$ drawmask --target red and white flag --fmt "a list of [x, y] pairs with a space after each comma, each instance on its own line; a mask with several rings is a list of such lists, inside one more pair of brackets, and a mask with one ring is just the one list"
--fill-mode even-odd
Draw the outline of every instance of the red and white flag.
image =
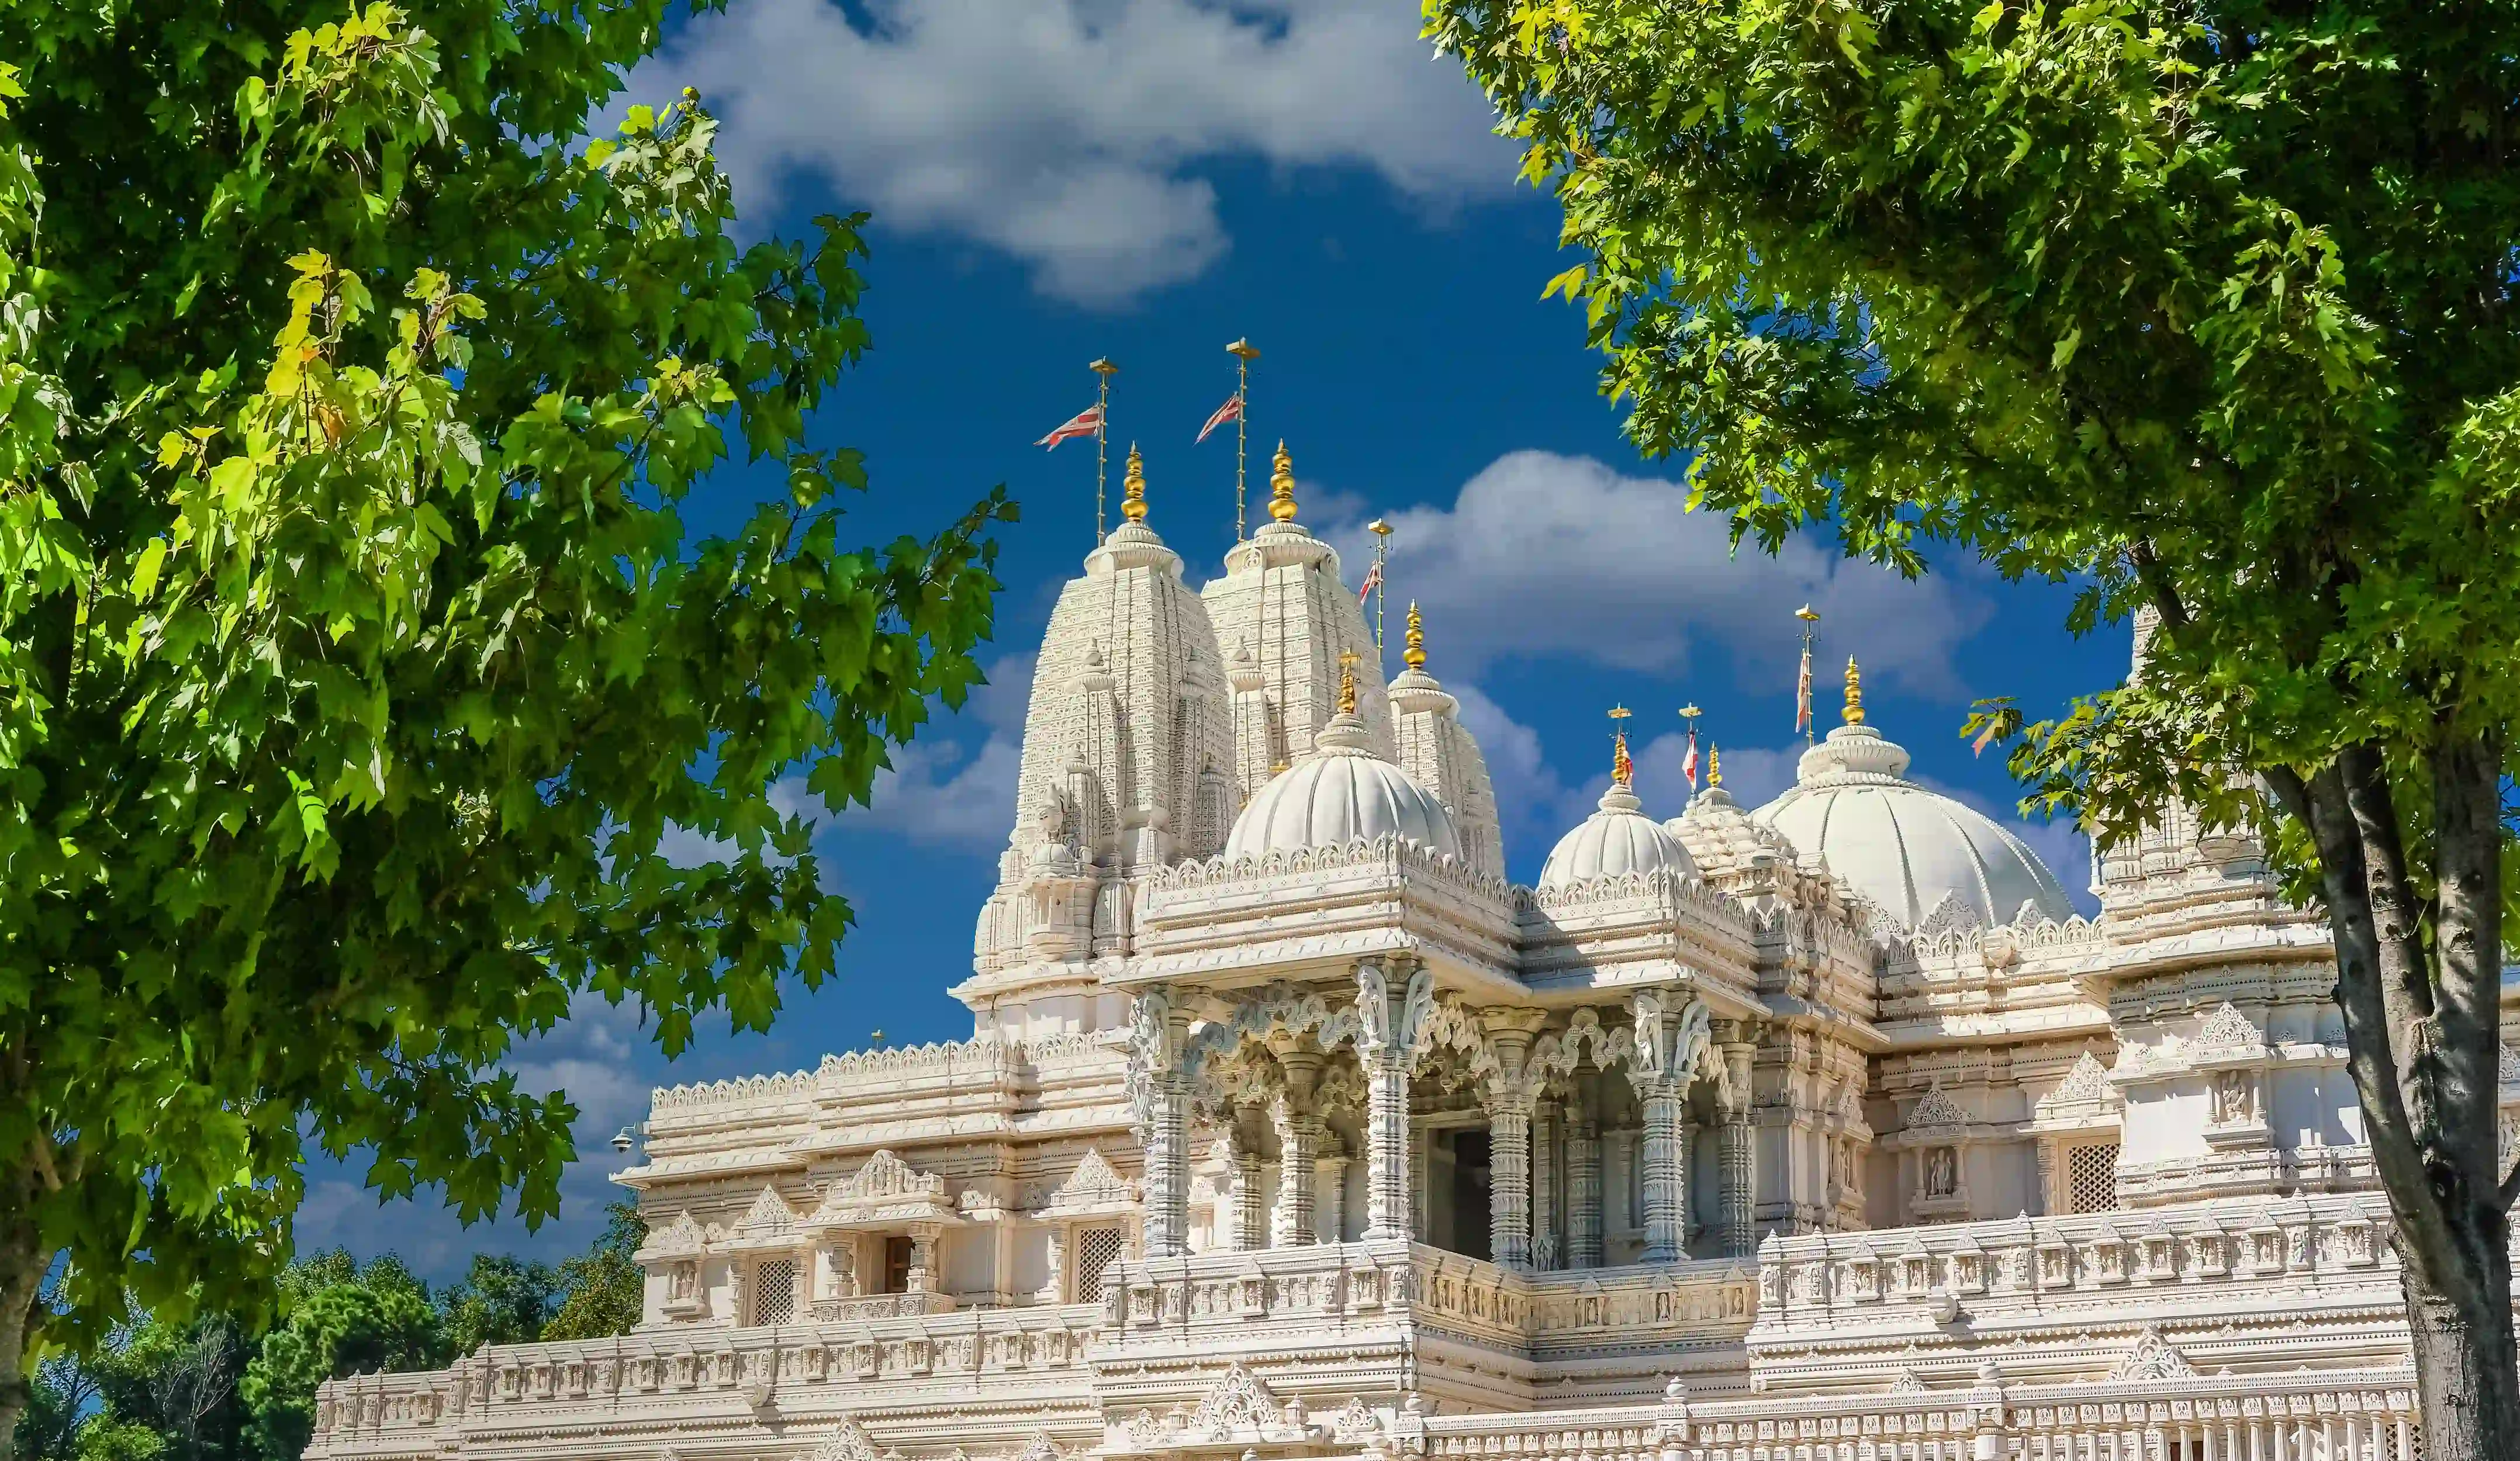
[[1202, 443], [1221, 425], [1240, 419], [1244, 408], [1243, 396], [1238, 391], [1217, 409], [1207, 420], [1199, 431], [1194, 444]]
[[1367, 575], [1361, 584], [1358, 597], [1360, 605], [1364, 604], [1382, 584], [1382, 564], [1378, 561], [1371, 566]]
[[1699, 765], [1697, 738], [1692, 729], [1688, 733], [1682, 770], [1685, 778], [1694, 792], [1698, 784]]
[[1066, 440], [1096, 436], [1102, 430], [1104, 421], [1103, 408], [1099, 403], [1072, 417], [1035, 444], [1052, 450], [1058, 444]]
[[1810, 646], [1808, 642], [1803, 646], [1797, 685], [1797, 717], [1795, 728], [1796, 732], [1809, 732], [1813, 722], [1812, 698], [1813, 671]]

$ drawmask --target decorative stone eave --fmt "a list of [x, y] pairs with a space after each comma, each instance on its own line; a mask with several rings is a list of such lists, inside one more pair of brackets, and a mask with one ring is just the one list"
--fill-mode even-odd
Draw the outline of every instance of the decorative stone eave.
[[1528, 992], [1504, 959], [1484, 949], [1464, 948], [1452, 937], [1458, 930], [1431, 919], [1402, 916], [1324, 930], [1320, 918], [1287, 914], [1282, 935], [1254, 942], [1182, 938], [1165, 952], [1154, 952], [1106, 977], [1106, 985], [1125, 989], [1185, 980], [1222, 991], [1276, 983], [1345, 979], [1358, 958], [1406, 952], [1416, 956], [1435, 973], [1438, 984], [1491, 1003], [1527, 999]]
[[1989, 1045], [2088, 1036], [2108, 1036], [2113, 1029], [2105, 1009], [2078, 1000], [2039, 1008], [1969, 1012], [1878, 1022], [1874, 1028], [1885, 1053], [1903, 1053], [1967, 1045]]
[[647, 1191], [663, 1185], [691, 1180], [804, 1172], [811, 1162], [802, 1151], [777, 1144], [745, 1149], [696, 1153], [680, 1156], [652, 1156], [644, 1164], [610, 1174], [609, 1181], [636, 1191]]
[[2092, 999], [2105, 1004], [2110, 982], [2133, 974], [2150, 978], [2199, 967], [2239, 962], [2333, 962], [2333, 949], [2324, 927], [2291, 922], [2270, 926], [2264, 923], [2237, 924], [2199, 929], [2167, 937], [2123, 941], [2104, 916], [2102, 928], [2111, 934], [2110, 942], [2075, 969], [2074, 978]]

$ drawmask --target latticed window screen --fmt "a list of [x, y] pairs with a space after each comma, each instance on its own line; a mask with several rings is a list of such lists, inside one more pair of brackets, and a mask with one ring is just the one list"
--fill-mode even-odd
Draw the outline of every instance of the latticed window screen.
[[753, 1322], [758, 1325], [775, 1325], [792, 1322], [795, 1318], [798, 1264], [796, 1259], [788, 1257], [764, 1260], [755, 1267], [754, 1274]]
[[2098, 1213], [2113, 1210], [2118, 1206], [2116, 1170], [2120, 1147], [2115, 1143], [2103, 1145], [2088, 1145], [2072, 1149], [2068, 1157], [2067, 1179], [2068, 1211], [2073, 1214]]
[[1079, 1302], [1091, 1302], [1099, 1296], [1103, 1273], [1109, 1264], [1121, 1256], [1125, 1246], [1125, 1234], [1121, 1228], [1113, 1226], [1083, 1229], [1075, 1233], [1075, 1299]]

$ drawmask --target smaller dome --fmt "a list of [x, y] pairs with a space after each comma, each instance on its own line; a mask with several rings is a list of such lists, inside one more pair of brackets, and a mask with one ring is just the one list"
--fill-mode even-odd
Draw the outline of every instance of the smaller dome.
[[1661, 825], [1683, 843], [1701, 873], [1712, 878], [1745, 869], [1765, 858], [1790, 864], [1796, 861], [1795, 851], [1781, 834], [1758, 821], [1716, 781], [1694, 795], [1682, 816], [1667, 819]]
[[1537, 887], [1545, 891], [1607, 877], [1667, 871], [1692, 876], [1696, 870], [1688, 849], [1670, 831], [1642, 813], [1640, 801], [1629, 787], [1614, 780], [1598, 805], [1598, 811], [1564, 835], [1549, 856]]
[[1427, 849], [1460, 858], [1462, 851], [1451, 819], [1439, 801], [1395, 766], [1374, 756], [1364, 721], [1351, 711], [1333, 716], [1304, 759], [1267, 783], [1251, 798], [1234, 823], [1224, 851], [1230, 859], [1347, 843], [1395, 834]]
[[2072, 903], [2053, 874], [2021, 840], [1986, 815], [1906, 778], [1909, 753], [1861, 721], [1839, 727], [1799, 759], [1797, 783], [1753, 815], [1799, 850], [1821, 857], [1841, 885], [1859, 891], [1908, 930], [1945, 931], [1961, 926], [1991, 927], [2034, 917], [2064, 921], [2073, 915]]

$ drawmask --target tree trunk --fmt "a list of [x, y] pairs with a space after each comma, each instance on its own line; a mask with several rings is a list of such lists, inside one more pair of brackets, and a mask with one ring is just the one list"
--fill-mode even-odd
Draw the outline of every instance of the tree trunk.
[[2317, 843], [2338, 971], [2336, 991], [2373, 1163], [2391, 1206], [2417, 1379], [2426, 1461], [2505, 1461], [2520, 1457], [2520, 1352], [2515, 1352], [2507, 1218], [2497, 1170], [2501, 840], [2499, 738], [2445, 736], [2433, 749], [2432, 846], [2439, 897], [2428, 914], [2411, 879], [2385, 760], [2370, 746], [2350, 747], [2317, 775], [2271, 775], [2270, 782]]
[[22, 1163], [17, 1169], [0, 1174], [0, 1461], [16, 1456], [16, 1429], [29, 1402], [28, 1343], [32, 1333], [36, 1303], [48, 1263], [32, 1215], [39, 1180], [30, 1167]]
[[2520, 1455], [2520, 1354], [2515, 1354], [2510, 1304], [2509, 1262], [2498, 1234], [2471, 1230], [2462, 1255], [2433, 1254], [2470, 1271], [2475, 1283], [2457, 1292], [2442, 1292], [2431, 1284], [2426, 1263], [2402, 1237], [2400, 1247], [2417, 1386], [2425, 1461], [2507, 1461]]

